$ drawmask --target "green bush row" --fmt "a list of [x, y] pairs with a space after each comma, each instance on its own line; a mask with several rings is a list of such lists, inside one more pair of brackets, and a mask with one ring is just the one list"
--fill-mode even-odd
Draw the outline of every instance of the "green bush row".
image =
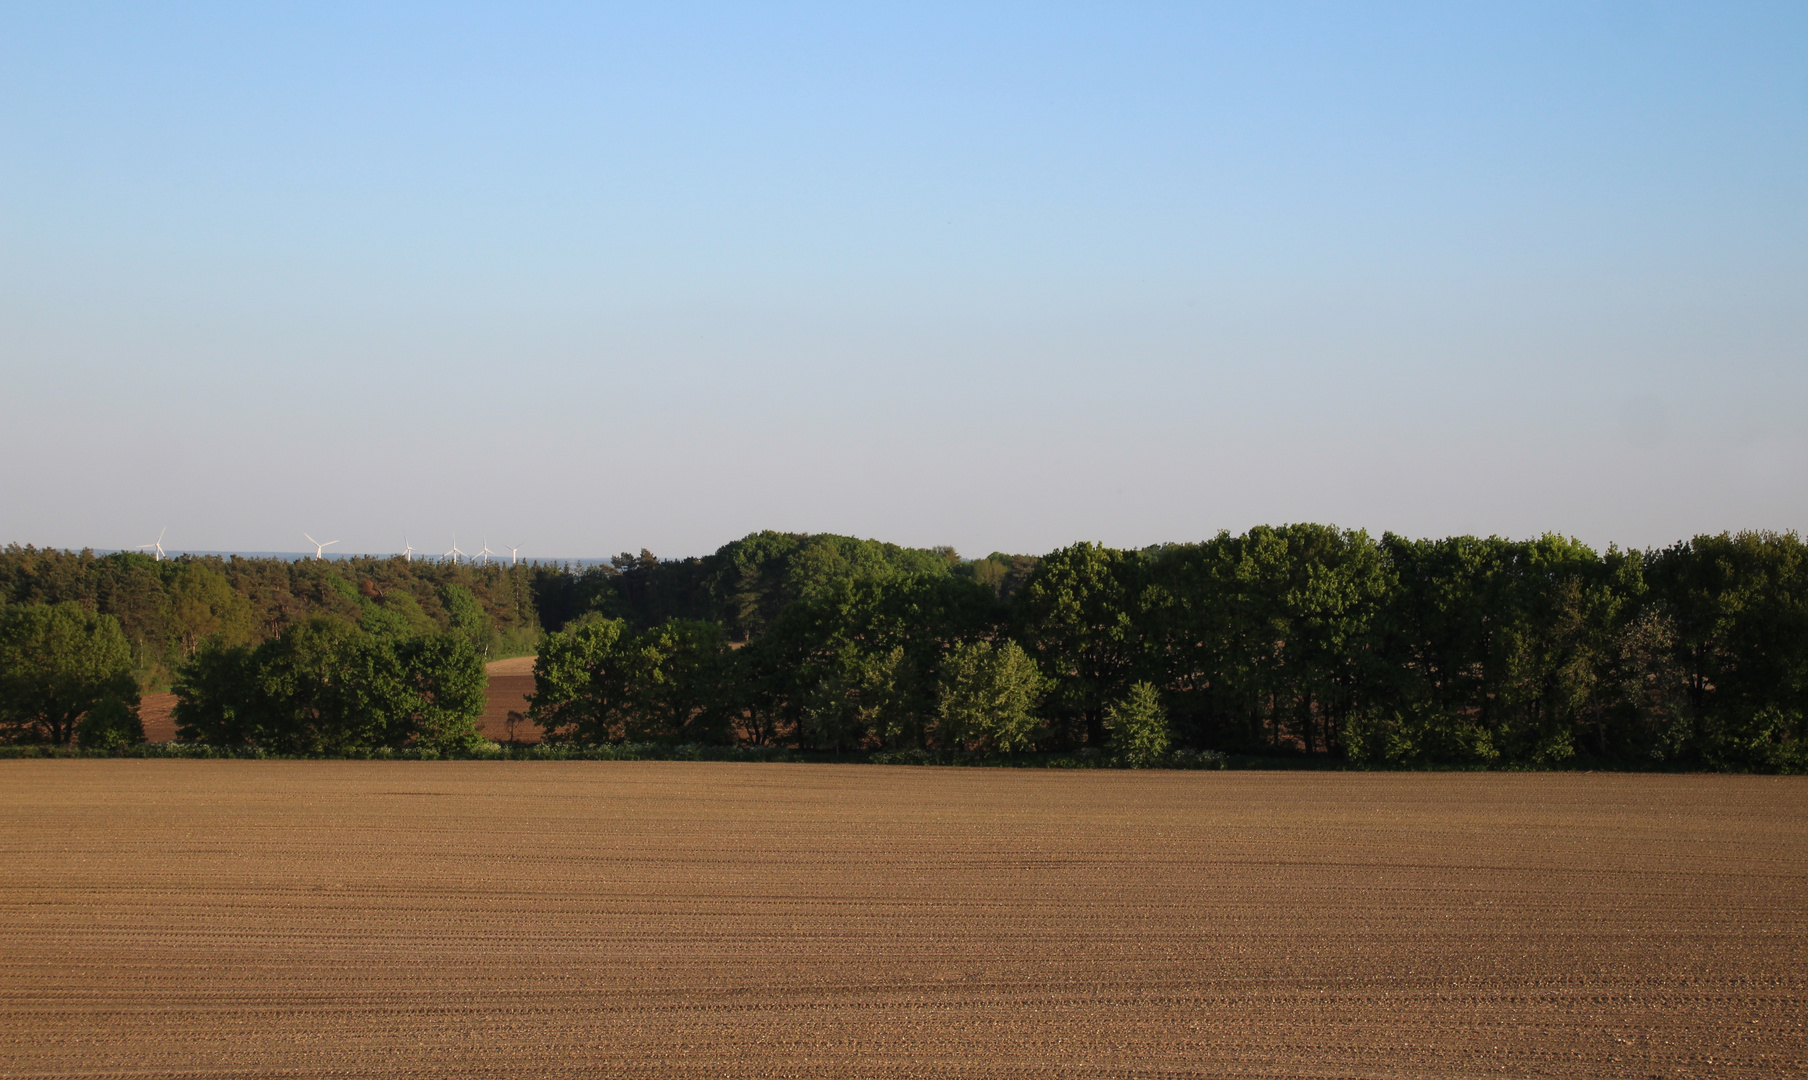
[[1010, 755], [970, 751], [914, 749], [860, 753], [807, 752], [785, 747], [642, 743], [592, 745], [565, 743], [519, 746], [484, 743], [443, 752], [421, 747], [361, 749], [310, 753], [285, 753], [254, 746], [219, 746], [202, 743], [172, 742], [127, 744], [98, 749], [42, 744], [0, 745], [0, 760], [14, 759], [368, 760], [377, 761], [489, 760], [532, 761], [706, 761], [729, 762], [837, 762], [888, 765], [1079, 768], [1150, 767], [1180, 769], [1221, 769], [1228, 766], [1225, 755], [1183, 748], [1151, 761], [1133, 761], [1119, 756], [1085, 748], [1069, 754], [1029, 753]]

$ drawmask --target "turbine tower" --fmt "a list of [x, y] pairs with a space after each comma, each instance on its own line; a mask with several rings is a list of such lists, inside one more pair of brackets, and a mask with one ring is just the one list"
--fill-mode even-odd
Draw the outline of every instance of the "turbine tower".
[[518, 554], [519, 548], [525, 544], [516, 544], [508, 547], [511, 553], [511, 567], [515, 566], [518, 561]]
[[137, 550], [143, 551], [150, 550], [154, 551], [153, 558], [157, 561], [162, 561], [165, 557], [165, 553], [161, 545], [161, 541], [164, 535], [167, 531], [167, 526], [161, 531], [156, 541], [152, 544], [138, 546]]
[[323, 551], [324, 547], [339, 543], [338, 540], [323, 542], [318, 541], [310, 535], [304, 532], [304, 537], [311, 543], [315, 544], [316, 548], [316, 559], [319, 560], [323, 559]]
[[399, 554], [407, 561], [412, 562], [412, 556], [415, 550], [408, 541], [405, 534], [404, 539], [404, 551]]
[[454, 531], [453, 536], [453, 545], [451, 549], [442, 556], [441, 558], [450, 559], [455, 565], [459, 558], [465, 555], [458, 547], [456, 543], [456, 534]]
[[481, 557], [486, 566], [489, 557], [500, 553], [493, 551], [487, 547], [487, 536], [484, 538], [482, 550], [473, 557], [473, 561], [477, 558]]

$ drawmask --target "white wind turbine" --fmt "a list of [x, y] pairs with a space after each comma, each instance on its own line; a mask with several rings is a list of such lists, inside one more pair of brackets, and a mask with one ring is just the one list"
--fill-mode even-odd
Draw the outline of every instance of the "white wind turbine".
[[456, 534], [454, 531], [453, 536], [453, 547], [441, 557], [450, 559], [455, 565], [459, 558], [465, 555], [458, 547], [456, 543]]
[[400, 554], [407, 561], [412, 561], [412, 556], [415, 550], [404, 535], [404, 551]]
[[160, 531], [158, 538], [153, 544], [138, 546], [137, 550], [143, 551], [150, 550], [154, 551], [153, 558], [157, 561], [162, 561], [165, 557], [165, 553], [161, 545], [161, 541], [164, 535], [167, 531], [167, 527]]
[[339, 543], [338, 540], [323, 542], [318, 541], [310, 535], [304, 532], [304, 537], [311, 543], [315, 544], [316, 548], [316, 560], [323, 559], [323, 551], [324, 547]]
[[511, 566], [517, 565], [518, 560], [518, 552], [520, 547], [525, 545], [520, 543], [508, 547], [511, 553]]
[[493, 551], [487, 547], [487, 537], [484, 537], [483, 546], [481, 551], [473, 556], [473, 561], [481, 557], [486, 565], [490, 557], [500, 553]]

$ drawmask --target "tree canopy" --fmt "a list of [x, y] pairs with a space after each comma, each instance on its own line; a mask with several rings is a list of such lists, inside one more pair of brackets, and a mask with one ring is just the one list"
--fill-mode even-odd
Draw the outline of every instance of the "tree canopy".
[[208, 643], [182, 670], [176, 687], [179, 739], [220, 745], [251, 746], [276, 753], [337, 754], [414, 746], [442, 752], [469, 750], [482, 740], [474, 724], [484, 709], [486, 677], [480, 656], [466, 637], [451, 633], [399, 638], [371, 634], [355, 623], [331, 616], [316, 616], [255, 647]]
[[1498, 766], [1624, 765], [1671, 768], [1808, 769], [1808, 552], [1794, 533], [1704, 535], [1657, 551], [1594, 550], [1568, 537], [1416, 539], [1298, 523], [1134, 550], [1081, 542], [1038, 557], [1000, 554], [965, 561], [948, 548], [909, 548], [843, 536], [756, 532], [703, 557], [663, 561], [644, 551], [597, 566], [470, 567], [391, 560], [173, 560], [8, 548], [0, 553], [0, 593], [16, 640], [5, 678], [51, 702], [46, 663], [95, 673], [86, 685], [114, 687], [27, 708], [25, 690], [10, 691], [7, 737], [68, 742], [103, 698], [129, 712], [127, 681], [153, 678], [158, 663], [176, 673], [188, 736], [307, 749], [457, 742], [486, 656], [513, 644], [539, 650], [531, 717], [548, 739], [773, 744], [820, 750], [960, 749], [997, 753], [1093, 747], [1151, 760], [1154, 746], [1396, 764], [1435, 762]]
[[54, 604], [17, 606], [0, 609], [0, 738], [68, 745], [79, 737], [81, 744], [100, 747], [143, 738], [137, 711], [140, 696], [132, 672], [132, 651], [117, 618], [95, 613], [71, 601]]

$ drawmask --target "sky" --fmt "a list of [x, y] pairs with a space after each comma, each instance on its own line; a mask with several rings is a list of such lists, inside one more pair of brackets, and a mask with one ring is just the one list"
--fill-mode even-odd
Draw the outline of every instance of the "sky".
[[0, 4], [0, 542], [120, 549], [163, 539], [172, 550], [302, 551], [304, 531], [353, 552], [522, 544], [522, 556], [701, 555], [755, 529], [856, 534], [914, 546], [1035, 553], [1084, 539], [1133, 547], [1301, 520], [1419, 536], [1564, 533], [1598, 546], [1650, 547], [1729, 529], [1808, 530], [1808, 4], [1608, 3], [942, 5]]

